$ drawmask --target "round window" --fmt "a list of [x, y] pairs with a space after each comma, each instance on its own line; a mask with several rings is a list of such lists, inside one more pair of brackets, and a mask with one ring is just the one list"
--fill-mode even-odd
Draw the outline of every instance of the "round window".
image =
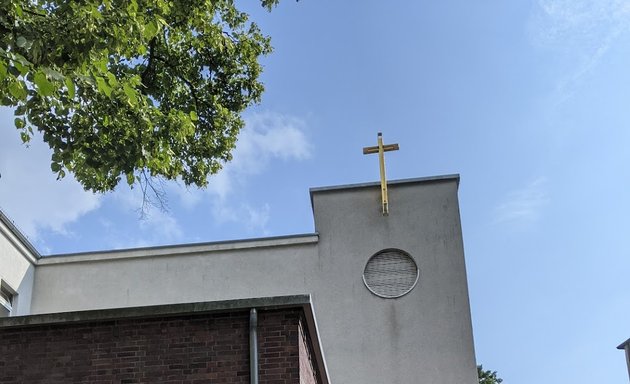
[[395, 298], [403, 296], [412, 290], [417, 283], [419, 276], [419, 270], [413, 258], [407, 253], [398, 249], [386, 249], [378, 252], [369, 259], [365, 267], [363, 275], [363, 279], [366, 286], [371, 292], [378, 296], [385, 298]]

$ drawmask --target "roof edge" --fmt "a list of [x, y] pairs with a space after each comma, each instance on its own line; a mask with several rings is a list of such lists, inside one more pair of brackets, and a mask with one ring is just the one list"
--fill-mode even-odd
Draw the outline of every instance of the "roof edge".
[[11, 234], [13, 235], [20, 244], [15, 244], [15, 241], [12, 239], [7, 239], [20, 249], [19, 245], [21, 245], [30, 255], [25, 254], [23, 250], [17, 249], [34, 265], [41, 256], [37, 250], [32, 244], [7, 215], [0, 209], [0, 222], [6, 226]]
[[257, 298], [237, 299], [217, 301], [183, 303], [133, 307], [126, 307], [110, 309], [102, 309], [17, 316], [0, 318], [0, 328], [8, 328], [73, 323], [80, 323], [98, 321], [109, 321], [127, 319], [137, 319], [155, 317], [167, 317], [185, 314], [200, 314], [242, 310], [253, 308], [266, 309], [278, 309], [292, 307], [302, 307], [306, 305], [311, 305], [310, 294], [280, 296]]
[[[455, 180], [459, 185], [460, 178], [460, 174], [449, 174], [445, 175], [441, 175], [425, 177], [390, 180], [386, 181], [388, 185], [412, 184], [421, 183], [426, 183], [450, 180]], [[380, 186], [380, 182], [366, 182], [364, 183], [358, 183], [341, 185], [320, 187], [314, 187], [309, 189], [311, 196], [315, 193], [352, 189], [368, 188], [371, 187]]]
[[289, 235], [261, 238], [254, 238], [197, 243], [178, 244], [136, 248], [82, 252], [78, 253], [58, 254], [44, 256], [38, 260], [38, 265], [45, 265], [75, 262], [84, 262], [149, 257], [169, 256], [207, 252], [226, 251], [253, 248], [262, 248], [316, 243], [319, 238], [319, 234], [315, 233]]
[[330, 384], [330, 379], [328, 375], [328, 368], [322, 347], [319, 340], [321, 340], [314, 309], [312, 300], [309, 306], [304, 306], [304, 311], [306, 315], [306, 322], [312, 345], [316, 359], [317, 369], [323, 382], [322, 384]]
[[[388, 186], [412, 184], [430, 183], [444, 181], [456, 181], [459, 188], [460, 176], [459, 174], [447, 174], [445, 175], [428, 176], [426, 177], [412, 178], [389, 180], [387, 182]], [[313, 198], [314, 194], [347, 190], [367, 188], [380, 187], [380, 181], [376, 182], [370, 182], [321, 187], [314, 187], [309, 189], [311, 204], [311, 208], [313, 205]]]
[[630, 348], [630, 338], [627, 339], [627, 340], [622, 343], [618, 346], [617, 345], [617, 349], [624, 350], [622, 349]]

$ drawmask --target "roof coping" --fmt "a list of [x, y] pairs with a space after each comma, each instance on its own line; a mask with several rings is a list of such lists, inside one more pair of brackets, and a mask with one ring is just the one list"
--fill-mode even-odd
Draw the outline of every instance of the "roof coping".
[[318, 241], [318, 233], [311, 233], [307, 234], [303, 234], [269, 237], [199, 243], [193, 243], [157, 246], [150, 247], [95, 251], [64, 254], [56, 254], [42, 257], [38, 262], [38, 265], [44, 265], [74, 262], [82, 262], [147, 257], [168, 256], [211, 252], [220, 251], [227, 251], [244, 249], [286, 246], [315, 243]]
[[293, 295], [289, 296], [280, 296], [203, 302], [183, 303], [109, 309], [103, 309], [65, 312], [29, 315], [0, 318], [0, 328], [37, 326], [42, 325], [73, 323], [155, 317], [162, 317], [175, 316], [183, 314], [199, 314], [232, 311], [252, 308], [269, 309], [277, 309], [291, 307], [300, 307], [311, 303], [310, 295]]
[[11, 232], [22, 244], [32, 255], [36, 259], [42, 258], [40, 254], [37, 250], [22, 232], [18, 228], [8, 216], [0, 209], [0, 222], [6, 225]]
[[[455, 180], [459, 185], [460, 178], [460, 174], [451, 174], [447, 175], [442, 175], [426, 177], [389, 180], [387, 182], [388, 185], [414, 184], [421, 183], [428, 183], [449, 180]], [[378, 182], [371, 182], [350, 184], [333, 186], [319, 187], [309, 188], [311, 196], [315, 193], [344, 190], [376, 187], [380, 187], [380, 181]]]
[[[460, 174], [448, 174], [446, 175], [441, 175], [425, 177], [390, 180], [386, 181], [388, 186], [407, 185], [413, 184], [430, 183], [444, 181], [456, 181], [458, 186], [460, 181]], [[311, 202], [311, 206], [313, 206], [313, 194], [340, 191], [356, 189], [380, 187], [380, 181], [377, 182], [371, 182], [350, 184], [333, 186], [319, 187], [310, 188], [309, 190]]]

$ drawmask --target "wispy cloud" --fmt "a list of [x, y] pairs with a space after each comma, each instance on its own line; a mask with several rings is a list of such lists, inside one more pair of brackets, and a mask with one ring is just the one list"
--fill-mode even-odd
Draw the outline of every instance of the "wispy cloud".
[[532, 222], [536, 221], [540, 218], [544, 206], [548, 204], [549, 200], [546, 187], [547, 183], [545, 178], [538, 178], [522, 188], [510, 192], [501, 203], [497, 205], [494, 211], [494, 222], [498, 224], [512, 222]]
[[171, 243], [181, 241], [184, 236], [184, 232], [179, 222], [168, 209], [164, 210], [148, 205], [145, 206], [144, 211], [141, 212], [144, 197], [140, 188], [122, 188], [110, 196], [117, 206], [122, 208], [128, 211], [132, 211], [138, 214], [138, 226], [141, 233], [136, 235], [134, 244], [121, 244], [120, 247], [141, 246], [152, 245], [158, 243]]
[[268, 234], [267, 228], [267, 224], [270, 218], [270, 207], [267, 203], [259, 207], [253, 207], [248, 204], [244, 203], [235, 208], [229, 205], [221, 204], [215, 204], [213, 207], [213, 216], [218, 224], [232, 223], [239, 223], [244, 225], [244, 229], [250, 232], [260, 232], [264, 235]]
[[233, 154], [233, 160], [227, 164], [219, 174], [211, 179], [208, 191], [223, 198], [230, 192], [233, 187], [246, 181], [249, 176], [260, 174], [267, 169], [271, 161], [275, 160], [288, 161], [308, 159], [311, 155], [311, 147], [305, 134], [306, 125], [304, 121], [295, 117], [269, 112], [252, 114], [246, 117], [246, 124], [238, 139], [237, 146]]
[[543, 49], [547, 49], [567, 57], [572, 66], [558, 82], [556, 88], [556, 97], [560, 102], [571, 96], [585, 75], [597, 66], [610, 48], [622, 33], [630, 30], [630, 2], [626, 0], [538, 0], [533, 9], [530, 25], [532, 41], [535, 45]]
[[248, 230], [256, 230], [265, 232], [266, 225], [271, 214], [269, 206], [265, 204], [259, 207], [252, 207], [248, 202], [235, 202], [230, 199], [230, 193], [236, 188], [244, 188], [250, 177], [266, 172], [274, 161], [298, 161], [310, 158], [312, 149], [306, 135], [306, 123], [298, 118], [271, 112], [249, 114], [245, 119], [246, 125], [239, 136], [236, 149], [233, 153], [233, 160], [225, 165], [219, 173], [211, 177], [208, 187], [204, 190], [194, 190], [175, 185], [168, 193], [176, 195], [183, 206], [191, 209], [204, 200], [213, 201], [212, 214], [217, 222], [236, 222], [243, 223]]
[[35, 137], [29, 147], [22, 144], [17, 131], [12, 125], [12, 111], [3, 108], [0, 112], [0, 172], [2, 176], [0, 180], [0, 206], [16, 223], [31, 240], [37, 241], [39, 230], [49, 229], [62, 234], [70, 235], [67, 226], [89, 212], [98, 208], [101, 202], [102, 197], [85, 191], [70, 175], [59, 182], [50, 170], [50, 151], [39, 137]]

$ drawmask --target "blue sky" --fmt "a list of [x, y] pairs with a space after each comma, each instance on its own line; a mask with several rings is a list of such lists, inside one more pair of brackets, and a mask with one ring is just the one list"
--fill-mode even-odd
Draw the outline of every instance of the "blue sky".
[[207, 191], [189, 190], [177, 185], [167, 185], [169, 212], [151, 211], [145, 220], [138, 220], [139, 194], [124, 187], [111, 194], [95, 196], [84, 192], [70, 177], [58, 183], [49, 171], [47, 150], [38, 143], [24, 149], [12, 128], [11, 110], [0, 110], [0, 205], [44, 254], [313, 232], [308, 187], [378, 180], [377, 157], [361, 155], [361, 147], [375, 144], [376, 132], [382, 131], [386, 142], [399, 142], [401, 150], [387, 154], [389, 179], [460, 173], [460, 199], [477, 359], [511, 384], [548, 383], [626, 383], [627, 377], [623, 353], [614, 348], [630, 336], [630, 291], [627, 284], [630, 267], [630, 150], [630, 2], [618, 0], [459, 1], [409, 2], [304, 0], [284, 2], [269, 15], [251, 3], [247, 8], [265, 32], [272, 36], [276, 52], [264, 59], [266, 92], [262, 103], [246, 112], [247, 127], [242, 133], [233, 163], [212, 180]]

